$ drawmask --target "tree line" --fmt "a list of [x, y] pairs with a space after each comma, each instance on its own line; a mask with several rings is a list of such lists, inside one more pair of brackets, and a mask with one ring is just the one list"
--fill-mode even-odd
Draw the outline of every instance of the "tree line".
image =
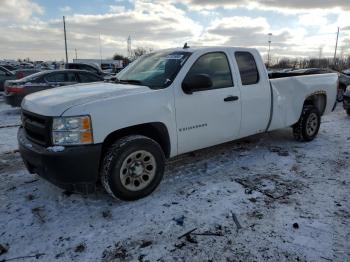
[[277, 60], [268, 67], [272, 69], [294, 68], [292, 69], [315, 68], [329, 68], [337, 71], [341, 71], [350, 68], [350, 56], [346, 57], [340, 58], [333, 59], [335, 58], [294, 58], [296, 59], [287, 58], [275, 59]]

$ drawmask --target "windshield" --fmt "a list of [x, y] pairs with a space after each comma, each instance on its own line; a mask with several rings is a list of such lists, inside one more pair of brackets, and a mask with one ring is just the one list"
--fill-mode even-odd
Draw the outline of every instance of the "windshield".
[[144, 85], [149, 87], [153, 89], [157, 89], [164, 88], [170, 85], [183, 65], [191, 54], [190, 52], [176, 51], [161, 51], [142, 56], [119, 73], [117, 75], [117, 81], [122, 83], [131, 84], [135, 84]]

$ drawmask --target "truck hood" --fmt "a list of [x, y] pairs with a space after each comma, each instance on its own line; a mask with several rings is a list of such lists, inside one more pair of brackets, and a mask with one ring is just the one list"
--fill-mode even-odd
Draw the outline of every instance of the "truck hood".
[[60, 116], [71, 107], [98, 100], [102, 100], [106, 98], [126, 96], [149, 91], [151, 90], [146, 86], [118, 84], [101, 82], [94, 82], [96, 83], [80, 84], [56, 88], [39, 92], [26, 96], [23, 101], [21, 106], [23, 110], [29, 111], [38, 114], [48, 116]]

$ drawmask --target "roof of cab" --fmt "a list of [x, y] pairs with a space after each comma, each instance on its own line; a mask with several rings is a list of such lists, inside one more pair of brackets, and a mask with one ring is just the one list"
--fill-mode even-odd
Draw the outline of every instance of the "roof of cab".
[[190, 46], [186, 47], [183, 47], [171, 48], [160, 50], [155, 51], [155, 52], [160, 51], [175, 51], [190, 52], [192, 53], [200, 51], [206, 51], [208, 52], [217, 50], [230, 49], [238, 50], [243, 51], [256, 51], [256, 49], [252, 48], [239, 47], [225, 46]]

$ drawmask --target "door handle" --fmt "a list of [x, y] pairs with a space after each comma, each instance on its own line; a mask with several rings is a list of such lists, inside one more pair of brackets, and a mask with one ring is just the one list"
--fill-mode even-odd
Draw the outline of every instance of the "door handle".
[[239, 97], [237, 96], [229, 96], [223, 99], [225, 100], [223, 101], [228, 102], [235, 101], [239, 99]]

